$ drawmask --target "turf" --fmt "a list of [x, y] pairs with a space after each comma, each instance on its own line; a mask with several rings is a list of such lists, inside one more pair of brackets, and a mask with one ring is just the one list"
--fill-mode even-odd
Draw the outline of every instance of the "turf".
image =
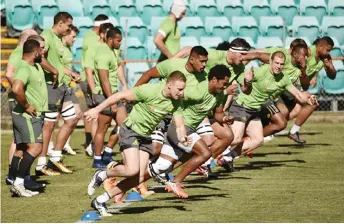
[[[253, 158], [240, 158], [236, 163], [237, 172], [227, 173], [219, 167], [214, 168], [220, 175], [218, 180], [207, 180], [199, 176], [191, 176], [185, 181], [186, 191], [191, 198], [185, 200], [177, 199], [171, 194], [161, 190], [142, 201], [133, 203], [121, 210], [112, 217], [104, 217], [100, 222], [344, 222], [344, 215], [343, 211], [344, 203], [344, 135], [342, 130], [343, 124], [307, 124], [303, 129], [303, 135], [309, 143], [300, 148], [284, 136], [277, 137], [256, 151]], [[37, 180], [48, 183], [45, 193], [33, 198], [12, 198], [4, 181], [7, 170], [7, 149], [12, 135], [2, 133], [1, 154], [1, 198], [1, 222], [76, 222], [89, 209], [91, 199], [87, 194], [86, 187], [93, 172], [91, 165], [92, 159], [85, 158], [82, 145], [84, 138], [83, 133], [79, 131], [73, 134], [72, 141], [72, 146], [76, 148], [79, 154], [75, 156], [65, 156], [66, 164], [72, 165], [75, 173], [71, 175], [64, 175], [56, 177], [43, 177]], [[156, 185], [153, 181], [147, 185]], [[96, 195], [103, 191], [98, 189]]]

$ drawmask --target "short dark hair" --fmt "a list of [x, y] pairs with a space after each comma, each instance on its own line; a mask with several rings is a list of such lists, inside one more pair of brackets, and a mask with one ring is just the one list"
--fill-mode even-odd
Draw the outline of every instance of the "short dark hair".
[[278, 51], [274, 52], [271, 56], [271, 60], [274, 60], [275, 57], [279, 57], [284, 59], [285, 61], [286, 57], [285, 54], [281, 51]]
[[208, 56], [208, 52], [207, 51], [204, 47], [200, 46], [196, 46], [192, 48], [190, 54], [190, 56], [194, 54], [200, 55], [203, 56]]
[[296, 45], [303, 44], [307, 46], [307, 44], [304, 40], [300, 38], [297, 38], [295, 39], [291, 42], [289, 47], [291, 48], [289, 49], [293, 49]]
[[116, 27], [112, 26], [111, 28], [110, 26], [106, 33], [106, 39], [113, 38], [117, 35], [122, 35], [121, 31]]
[[45, 40], [42, 36], [38, 35], [32, 35], [28, 37], [27, 40], [32, 40], [41, 41], [45, 41]]
[[225, 77], [230, 77], [231, 73], [228, 67], [224, 65], [220, 64], [211, 68], [208, 74], [208, 79], [209, 81], [215, 77], [216, 79], [221, 80], [225, 79]]
[[185, 75], [181, 72], [179, 71], [175, 71], [171, 73], [168, 77], [166, 82], [169, 83], [169, 82], [173, 82], [178, 80], [183, 82], [186, 83], [186, 79]]
[[236, 38], [230, 43], [230, 47], [238, 47], [247, 49], [247, 50], [251, 49], [251, 46], [250, 45], [245, 39], [241, 38]]
[[216, 50], [221, 50], [225, 51], [229, 50], [230, 46], [230, 43], [228, 41], [224, 41], [220, 43], [219, 43], [217, 47], [216, 46]]
[[110, 27], [114, 27], [113, 24], [109, 23], [104, 23], [102, 24], [101, 24], [99, 29], [99, 33], [106, 33]]
[[305, 44], [298, 44], [294, 46], [293, 47], [291, 53], [292, 54], [296, 52], [298, 52], [303, 49], [308, 52], [308, 46]]
[[332, 38], [328, 36], [325, 36], [321, 38], [321, 41], [325, 41], [324, 42], [332, 47], [334, 46], [334, 42]]
[[103, 21], [109, 19], [109, 17], [108, 16], [103, 14], [100, 14], [96, 16], [94, 20], [95, 21]]
[[77, 36], [79, 34], [79, 30], [76, 26], [72, 25], [70, 29], [70, 30], [75, 32]]
[[38, 48], [39, 49], [40, 49], [40, 45], [38, 41], [31, 39], [32, 40], [28, 40], [24, 42], [23, 49], [23, 54], [31, 53], [35, 51], [34, 50]]
[[61, 12], [57, 13], [54, 17], [54, 25], [58, 24], [60, 21], [65, 22], [69, 19], [72, 19], [73, 21], [73, 17], [67, 12]]

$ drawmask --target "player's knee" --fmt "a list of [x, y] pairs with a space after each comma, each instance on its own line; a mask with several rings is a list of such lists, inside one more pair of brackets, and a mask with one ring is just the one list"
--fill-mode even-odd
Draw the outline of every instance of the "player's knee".
[[231, 144], [233, 145], [237, 145], [238, 144], [242, 141], [242, 137], [240, 136], [233, 136], [233, 139]]
[[73, 104], [71, 104], [67, 106], [61, 111], [61, 114], [64, 120], [67, 125], [76, 125], [77, 121], [76, 110]]
[[202, 135], [201, 137], [209, 148], [212, 144], [214, 144], [215, 140], [215, 136], [213, 135]]
[[276, 130], [277, 129], [276, 131], [281, 131], [285, 129], [287, 125], [287, 121], [284, 119], [280, 119], [277, 121], [276, 128], [277, 126]]
[[127, 175], [130, 176], [130, 177], [139, 175], [139, 166], [128, 166], [126, 169]]

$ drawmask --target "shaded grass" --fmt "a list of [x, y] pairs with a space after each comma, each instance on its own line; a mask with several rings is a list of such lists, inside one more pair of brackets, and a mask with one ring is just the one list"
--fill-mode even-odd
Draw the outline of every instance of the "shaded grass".
[[[191, 197], [187, 200], [181, 200], [160, 189], [144, 201], [134, 203], [118, 212], [112, 217], [104, 217], [101, 222], [344, 222], [343, 208], [344, 204], [344, 135], [342, 130], [343, 124], [310, 124], [303, 127], [308, 144], [303, 147], [296, 145], [284, 136], [277, 137], [256, 151], [253, 159], [247, 158], [241, 158], [236, 163], [237, 172], [227, 173], [219, 167], [213, 168], [221, 176], [216, 180], [206, 180], [201, 177], [192, 175], [185, 181], [185, 190]], [[90, 207], [91, 198], [87, 194], [87, 186], [89, 179], [94, 171], [91, 167], [92, 160], [85, 157], [82, 145], [84, 141], [83, 132], [74, 132], [71, 143], [73, 147], [77, 149], [78, 155], [65, 157], [65, 163], [73, 166], [75, 173], [71, 175], [64, 175], [56, 177], [41, 177], [37, 181], [46, 181], [48, 185], [45, 193], [33, 198], [12, 198], [4, 181], [7, 170], [7, 156], [8, 146], [11, 139], [11, 134], [2, 134], [1, 153], [1, 216], [2, 222], [76, 222]], [[158, 185], [150, 181], [147, 185]], [[98, 189], [96, 196], [103, 191]]]

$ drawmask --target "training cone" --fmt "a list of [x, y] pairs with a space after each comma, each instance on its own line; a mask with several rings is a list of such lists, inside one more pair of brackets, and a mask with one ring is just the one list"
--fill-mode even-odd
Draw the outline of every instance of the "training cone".
[[168, 174], [168, 176], [169, 180], [173, 181], [174, 177], [172, 174]]
[[139, 193], [135, 191], [131, 191], [133, 192], [130, 192], [127, 196], [125, 200], [128, 201], [138, 201], [143, 200], [143, 199]]
[[215, 161], [211, 161], [210, 166], [211, 167], [215, 167], [216, 165]]
[[82, 216], [81, 221], [86, 221], [84, 222], [91, 221], [101, 220], [101, 219], [96, 212], [92, 211], [88, 211]]

